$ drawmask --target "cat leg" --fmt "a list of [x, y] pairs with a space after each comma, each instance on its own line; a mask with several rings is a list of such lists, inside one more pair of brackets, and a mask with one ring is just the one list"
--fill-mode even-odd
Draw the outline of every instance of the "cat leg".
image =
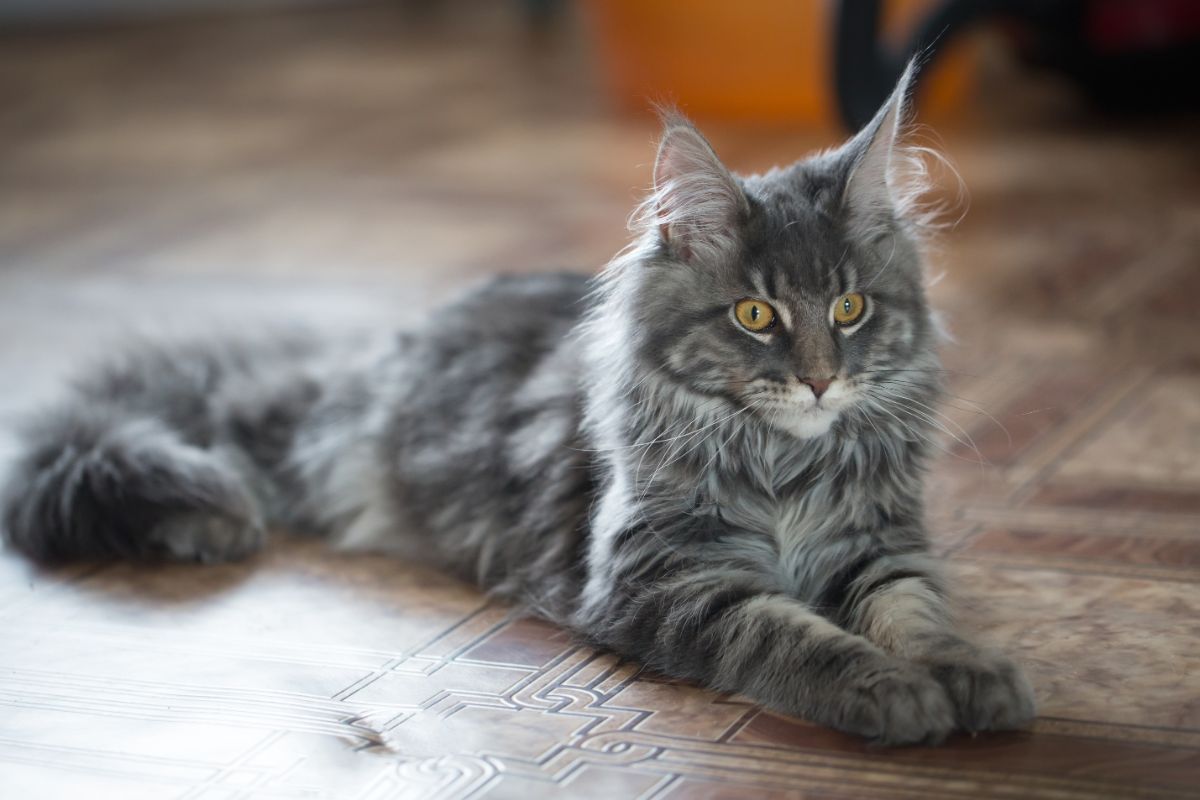
[[632, 588], [631, 581], [614, 581], [601, 607], [592, 607], [590, 619], [583, 626], [592, 639], [668, 675], [694, 680], [718, 690], [742, 694], [775, 709], [890, 745], [939, 742], [954, 728], [954, 710], [944, 688], [924, 668], [891, 655], [860, 636], [850, 634], [813, 612], [793, 597], [767, 590], [749, 574], [741, 575], [727, 568], [696, 565]]
[[159, 421], [84, 407], [81, 403], [63, 409], [25, 430], [26, 448], [16, 464], [0, 503], [5, 538], [17, 549], [38, 560], [50, 562], [77, 559], [166, 559], [209, 562], [243, 558], [261, 547], [266, 537], [255, 500], [244, 490], [241, 478], [217, 453], [187, 444]]
[[1008, 658], [967, 641], [954, 630], [944, 591], [933, 563], [925, 556], [882, 556], [866, 565], [851, 581], [843, 613], [849, 629], [860, 634], [887, 651], [928, 667], [932, 675], [944, 686], [954, 702], [959, 726], [970, 731], [1010, 729], [1026, 726], [1036, 714], [1032, 690], [1021, 670]]

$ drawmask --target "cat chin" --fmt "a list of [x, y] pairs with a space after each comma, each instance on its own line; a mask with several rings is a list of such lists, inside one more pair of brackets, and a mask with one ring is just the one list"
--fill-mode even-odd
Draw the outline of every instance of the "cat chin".
[[810, 407], [801, 411], [788, 412], [768, 415], [771, 426], [798, 439], [810, 439], [827, 434], [839, 417], [839, 412], [834, 409], [818, 407]]

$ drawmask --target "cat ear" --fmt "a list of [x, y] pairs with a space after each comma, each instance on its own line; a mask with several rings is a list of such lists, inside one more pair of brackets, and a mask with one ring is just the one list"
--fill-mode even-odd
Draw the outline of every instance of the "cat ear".
[[902, 186], [904, 178], [900, 173], [904, 154], [898, 154], [900, 133], [908, 111], [911, 88], [917, 65], [914, 58], [907, 65], [891, 95], [868, 125], [843, 147], [844, 156], [849, 162], [849, 170], [843, 192], [843, 207], [857, 233], [866, 237], [882, 229], [887, 229], [909, 204], [909, 195], [919, 193], [921, 187]]
[[652, 223], [657, 225], [662, 238], [676, 256], [685, 261], [710, 260], [730, 251], [734, 245], [738, 220], [748, 211], [748, 203], [738, 183], [720, 161], [707, 141], [689, 121], [677, 112], [663, 112], [664, 129], [654, 169], [654, 189], [649, 208]]

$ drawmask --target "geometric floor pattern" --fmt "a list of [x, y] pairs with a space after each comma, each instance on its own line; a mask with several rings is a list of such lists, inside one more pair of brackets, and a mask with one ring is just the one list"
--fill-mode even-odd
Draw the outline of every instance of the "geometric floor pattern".
[[[884, 750], [728, 696], [665, 680], [578, 645], [554, 626], [519, 617], [453, 578], [380, 556], [336, 555], [281, 535], [260, 559], [221, 567], [81, 565], [45, 571], [0, 553], [0, 794], [13, 798], [534, 798], [1175, 798], [1200, 796], [1200, 291], [1200, 159], [1195, 122], [1121, 123], [1096, 118], [1064, 93], [1030, 87], [1011, 74], [989, 87], [993, 117], [942, 137], [972, 193], [968, 214], [938, 245], [933, 296], [953, 336], [943, 350], [951, 388], [941, 452], [930, 479], [930, 526], [955, 579], [963, 627], [1022, 663], [1036, 688], [1040, 715], [1030, 731], [952, 739], [944, 747]], [[128, 328], [236, 325], [300, 317], [328, 325], [411, 324], [429, 304], [497, 271], [595, 270], [623, 244], [625, 215], [648, 178], [653, 126], [609, 112], [575, 28], [531, 41], [501, 5], [472, 15], [414, 19], [389, 6], [2, 35], [0, 53], [0, 189], [0, 427], [51, 393], [61, 376]], [[832, 141], [831, 135], [714, 125], [712, 141], [735, 169], [757, 170]]]

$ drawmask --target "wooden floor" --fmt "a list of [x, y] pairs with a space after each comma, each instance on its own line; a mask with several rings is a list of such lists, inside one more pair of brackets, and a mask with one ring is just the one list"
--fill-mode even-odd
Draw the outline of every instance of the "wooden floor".
[[[840, 798], [1200, 796], [1200, 233], [1200, 127], [1174, 121], [1120, 125], [1088, 117], [1054, 94], [1006, 104], [1002, 84], [989, 98], [995, 122], [945, 139], [972, 192], [969, 215], [940, 245], [934, 296], [956, 338], [944, 351], [954, 376], [948, 435], [931, 483], [934, 535], [957, 577], [965, 626], [1014, 655], [1032, 675], [1042, 714], [1030, 732], [956, 739], [939, 749], [872, 750], [856, 740], [688, 686], [670, 684], [579, 646], [547, 624], [510, 619], [507, 610], [450, 578], [382, 558], [337, 556], [283, 540], [256, 562], [212, 568], [83, 566], [45, 572], [0, 555], [0, 793], [9, 798], [312, 798], [469, 797]], [[649, 174], [653, 128], [606, 112], [576, 38], [533, 37], [484, 7], [446, 23], [373, 9], [3, 36], [0, 47], [0, 423], [49, 395], [65, 370], [105, 348], [106, 337], [125, 329], [242, 328], [285, 318], [353, 326], [410, 322], [438, 298], [494, 272], [597, 268], [624, 243], [624, 219]], [[759, 169], [830, 141], [813, 135], [717, 126], [711, 137], [735, 169]]]

